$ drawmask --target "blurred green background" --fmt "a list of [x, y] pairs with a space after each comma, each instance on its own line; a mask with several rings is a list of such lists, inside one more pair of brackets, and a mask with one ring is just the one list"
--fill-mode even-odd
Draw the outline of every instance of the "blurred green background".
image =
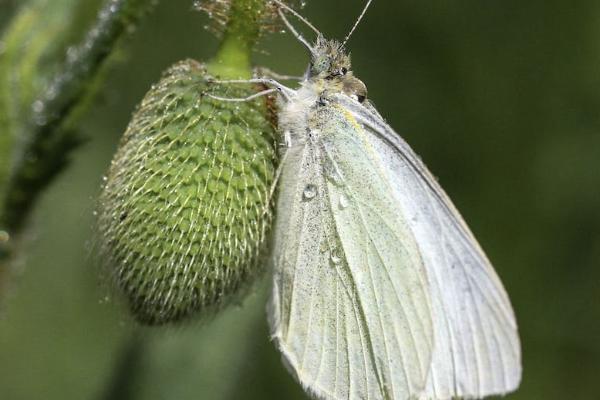
[[[355, 73], [364, 81], [377, 108], [422, 157], [457, 205], [493, 262], [510, 295], [518, 319], [523, 350], [524, 375], [521, 388], [508, 399], [599, 399], [600, 395], [600, 4], [597, 0], [566, 1], [516, 0], [376, 0], [350, 43]], [[93, 211], [102, 176], [136, 104], [165, 68], [186, 57], [204, 60], [214, 54], [218, 41], [203, 28], [208, 18], [191, 10], [191, 0], [164, 0], [126, 42], [80, 128], [88, 141], [75, 155], [71, 165], [45, 193], [34, 213], [29, 242], [20, 263], [20, 271], [0, 316], [0, 398], [8, 400], [55, 399], [305, 399], [269, 342], [264, 310], [266, 281], [241, 305], [234, 306], [205, 324], [165, 329], [138, 329], [118, 302], [105, 300], [109, 291], [101, 285], [92, 255]], [[328, 36], [342, 39], [360, 11], [364, 1], [310, 0], [303, 13]], [[256, 62], [283, 73], [301, 74], [306, 66], [306, 54], [291, 36], [278, 34], [265, 38]], [[0, 0], [0, 28], [6, 25], [17, 1]]]

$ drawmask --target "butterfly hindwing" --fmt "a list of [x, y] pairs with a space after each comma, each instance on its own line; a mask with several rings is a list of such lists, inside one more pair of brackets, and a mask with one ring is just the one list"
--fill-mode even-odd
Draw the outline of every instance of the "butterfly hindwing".
[[401, 209], [418, 244], [430, 284], [434, 325], [434, 350], [430, 374], [427, 381], [425, 397], [435, 399], [446, 399], [454, 396], [479, 398], [487, 395], [504, 393], [514, 390], [519, 384], [521, 373], [520, 348], [515, 317], [507, 295], [493, 268], [464, 221], [440, 186], [413, 151], [385, 122], [374, 109], [361, 105], [345, 96], [338, 96], [340, 106], [349, 111], [366, 133], [368, 147], [372, 148], [377, 157], [395, 198]]

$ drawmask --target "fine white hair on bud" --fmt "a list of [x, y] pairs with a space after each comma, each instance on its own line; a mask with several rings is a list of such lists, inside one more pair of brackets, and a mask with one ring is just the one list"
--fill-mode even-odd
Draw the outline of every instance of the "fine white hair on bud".
[[[195, 0], [193, 4], [195, 9], [203, 12], [210, 18], [210, 23], [205, 27], [210, 31], [217, 36], [221, 36], [225, 31], [231, 17], [234, 0]], [[276, 2], [269, 0], [247, 0], [246, 7], [253, 8], [261, 7], [261, 11], [258, 14], [259, 22], [254, 25], [260, 28], [260, 34], [264, 33], [275, 32], [281, 30], [282, 26], [277, 10], [280, 6]], [[279, 0], [279, 2], [289, 7], [296, 8], [304, 7], [305, 1], [297, 0]]]
[[244, 288], [264, 269], [261, 259], [272, 218], [270, 192], [276, 167], [276, 154], [273, 121], [269, 119], [269, 99], [264, 97], [252, 101], [237, 103], [216, 100], [207, 94], [229, 97], [243, 97], [256, 92], [256, 87], [238, 87], [213, 83], [204, 66], [196, 61], [188, 60], [179, 63], [167, 70], [160, 81], [150, 89], [134, 114], [111, 164], [103, 186], [98, 209], [98, 234], [99, 246], [106, 261], [108, 273], [126, 299], [135, 318], [144, 324], [160, 324], [178, 321], [194, 315], [202, 315], [220, 308], [242, 293]]

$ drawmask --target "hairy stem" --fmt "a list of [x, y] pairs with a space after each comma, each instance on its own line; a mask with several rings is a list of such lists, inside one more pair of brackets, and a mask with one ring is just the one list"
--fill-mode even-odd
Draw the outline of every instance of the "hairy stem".
[[264, 16], [266, 12], [266, 0], [232, 0], [229, 17], [222, 41], [216, 56], [211, 61], [208, 65], [208, 71], [212, 74], [225, 78], [231, 79], [238, 78], [249, 78], [251, 74], [251, 59], [252, 51], [261, 34], [261, 22], [265, 20]]
[[17, 156], [6, 190], [6, 196], [0, 212], [0, 224], [7, 232], [19, 232], [32, 205], [40, 193], [64, 166], [70, 152], [79, 141], [73, 131], [77, 108], [85, 97], [94, 78], [123, 34], [134, 25], [143, 13], [156, 0], [108, 0], [100, 10], [97, 20], [81, 43], [70, 51], [62, 68], [56, 75], [45, 92], [33, 105], [33, 115], [30, 122], [30, 128], [24, 145]]
[[[81, 139], [75, 134], [75, 123], [91, 93], [100, 71], [121, 38], [134, 27], [144, 14], [158, 0], [105, 0], [96, 18], [79, 44], [70, 48], [63, 61], [44, 88], [42, 93], [36, 93], [37, 100], [25, 105], [28, 112], [25, 119], [19, 122], [23, 129], [10, 131], [8, 124], [3, 124], [0, 143], [3, 159], [0, 163], [0, 283], [5, 280], [9, 262], [30, 210], [42, 191], [52, 181], [68, 162], [69, 156]], [[28, 70], [34, 78], [39, 79], [40, 71]], [[8, 95], [18, 97], [22, 94], [8, 91]], [[0, 73], [23, 73], [0, 70]], [[0, 114], [0, 120], [9, 118]], [[48, 46], [53, 46], [50, 39]]]

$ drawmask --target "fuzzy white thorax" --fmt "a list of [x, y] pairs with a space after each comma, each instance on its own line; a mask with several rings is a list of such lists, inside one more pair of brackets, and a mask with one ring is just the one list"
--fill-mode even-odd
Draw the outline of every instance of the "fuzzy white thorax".
[[280, 112], [278, 116], [280, 129], [283, 135], [289, 140], [288, 147], [305, 143], [307, 136], [308, 123], [310, 110], [316, 103], [320, 95], [317, 82], [309, 80], [303, 81], [300, 88], [296, 90], [293, 97], [289, 100], [280, 99]]

